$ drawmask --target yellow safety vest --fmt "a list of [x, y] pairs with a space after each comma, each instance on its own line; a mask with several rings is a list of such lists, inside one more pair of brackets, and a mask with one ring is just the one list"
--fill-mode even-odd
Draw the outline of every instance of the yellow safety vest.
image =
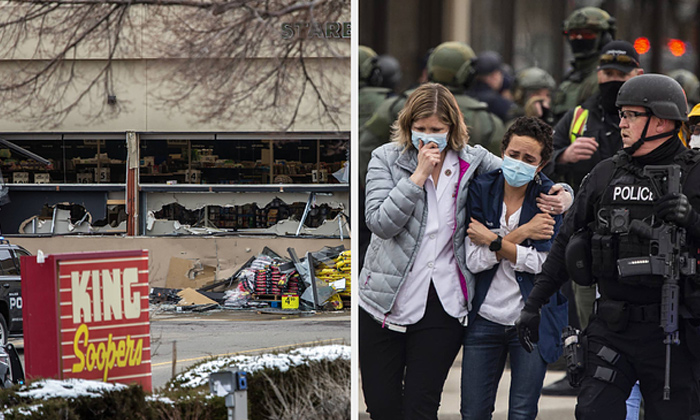
[[588, 110], [583, 108], [580, 105], [575, 108], [573, 117], [571, 122], [570, 129], [570, 137], [571, 143], [574, 143], [577, 138], [583, 135], [589, 112]]

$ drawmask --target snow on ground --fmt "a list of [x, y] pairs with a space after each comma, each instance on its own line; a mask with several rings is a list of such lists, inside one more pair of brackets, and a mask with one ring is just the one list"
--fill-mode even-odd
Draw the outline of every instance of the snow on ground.
[[285, 371], [292, 367], [301, 365], [308, 362], [326, 360], [330, 361], [340, 359], [350, 360], [351, 354], [351, 346], [329, 345], [314, 347], [305, 347], [292, 350], [288, 353], [254, 355], [256, 356], [239, 355], [224, 357], [204, 363], [178, 375], [175, 380], [183, 388], [193, 388], [208, 384], [210, 373], [234, 366], [240, 370], [250, 373], [267, 368], [276, 368], [281, 371]]
[[[345, 359], [350, 361], [351, 353], [351, 346], [333, 345], [323, 346], [298, 348], [287, 353], [254, 355], [240, 355], [225, 357], [201, 364], [190, 370], [179, 374], [177, 379], [182, 387], [188, 387], [192, 388], [208, 384], [210, 373], [233, 366], [250, 373], [266, 368], [276, 368], [284, 372], [292, 367], [313, 361]], [[123, 389], [127, 387], [123, 384], [77, 379], [68, 379], [62, 380], [46, 379], [32, 382], [21, 387], [17, 395], [23, 397], [27, 397], [37, 400], [46, 400], [52, 398], [76, 398], [81, 396], [98, 397], [108, 391]], [[13, 413], [27, 415], [40, 408], [41, 404], [23, 407], [0, 411], [0, 420], [4, 419], [4, 414]], [[174, 402], [168, 398], [154, 394], [146, 398], [170, 404]]]
[[76, 398], [82, 396], [95, 397], [100, 396], [103, 392], [127, 388], [125, 384], [107, 383], [103, 382], [79, 379], [68, 379], [62, 380], [46, 379], [33, 382], [28, 385], [23, 386], [16, 394], [22, 397], [27, 397], [35, 399], [66, 398]]

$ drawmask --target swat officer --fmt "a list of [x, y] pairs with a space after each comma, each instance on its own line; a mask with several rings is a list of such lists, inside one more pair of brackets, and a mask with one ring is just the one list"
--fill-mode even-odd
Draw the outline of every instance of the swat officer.
[[397, 59], [389, 55], [374, 55], [364, 60], [360, 66], [359, 91], [358, 97], [359, 107], [359, 125], [362, 126], [373, 114], [382, 102], [395, 94], [394, 90], [401, 79], [402, 75], [400, 65]]
[[[620, 122], [616, 105], [616, 99], [620, 88], [624, 82], [643, 73], [639, 60], [639, 55], [628, 41], [617, 40], [609, 43], [603, 48], [597, 72], [599, 90], [582, 104], [567, 112], [555, 127], [553, 138], [554, 151], [551, 163], [544, 169], [544, 173], [552, 179], [571, 184], [577, 193], [584, 177], [601, 161], [612, 156], [624, 146], [618, 126]], [[586, 327], [595, 298], [595, 287], [588, 288], [573, 284], [580, 326]]]
[[[687, 104], [683, 89], [676, 81], [666, 75], [646, 74], [629, 79], [620, 89], [616, 103], [620, 109], [620, 127], [624, 148], [613, 157], [600, 162], [584, 180], [575, 203], [568, 215], [516, 324], [522, 345], [529, 350], [538, 339], [539, 310], [570, 275], [578, 283], [587, 285], [597, 281], [601, 297], [597, 302], [583, 337], [587, 341], [586, 366], [576, 409], [576, 419], [625, 419], [625, 402], [635, 381], [639, 380], [645, 403], [646, 419], [687, 419], [698, 411], [697, 383], [700, 354], [699, 326], [700, 322], [700, 279], [697, 268], [698, 249], [700, 245], [700, 153], [684, 148], [678, 136], [679, 127], [687, 118]], [[648, 232], [661, 226], [671, 226], [679, 236], [678, 247], [667, 252], [688, 253], [685, 269], [681, 269], [679, 300], [681, 318], [678, 324], [680, 345], [670, 345], [670, 399], [665, 400], [666, 333], [660, 326], [661, 319], [668, 319], [661, 310], [663, 276], [646, 261], [659, 259], [664, 251], [663, 243]], [[648, 165], [672, 165], [680, 166], [682, 192], [665, 194], [647, 175]], [[580, 258], [581, 250], [587, 250], [591, 253]], [[567, 272], [567, 262], [574, 262]]]
[[686, 93], [689, 108], [692, 109], [696, 104], [700, 103], [700, 81], [695, 74], [685, 69], [676, 69], [666, 73], [671, 77], [675, 79], [683, 88]]
[[560, 85], [557, 93], [554, 97], [552, 110], [557, 121], [569, 110], [582, 103], [597, 90], [597, 84], [596, 69], [601, 49], [615, 37], [616, 21], [604, 10], [594, 7], [584, 7], [574, 11], [563, 23], [564, 28], [563, 32], [570, 45], [574, 58], [571, 71], [566, 75], [564, 80]]
[[554, 119], [551, 110], [551, 99], [552, 91], [556, 88], [556, 84], [552, 76], [546, 71], [537, 67], [529, 67], [520, 71], [516, 74], [514, 86], [514, 93], [515, 107], [510, 111], [508, 126], [516, 119], [521, 116], [538, 117], [550, 125], [554, 125]]

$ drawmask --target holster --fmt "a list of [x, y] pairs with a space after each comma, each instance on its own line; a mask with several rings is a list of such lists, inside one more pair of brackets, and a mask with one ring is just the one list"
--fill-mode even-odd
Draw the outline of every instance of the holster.
[[629, 321], [629, 311], [627, 310], [627, 306], [625, 302], [610, 300], [602, 300], [600, 299], [595, 301], [594, 311], [597, 316], [604, 321], [610, 330], [614, 332], [619, 332], [626, 329]]
[[613, 278], [617, 270], [617, 239], [612, 235], [603, 235], [596, 233], [591, 236], [591, 257], [592, 261], [591, 265], [593, 277], [597, 279], [606, 278]]

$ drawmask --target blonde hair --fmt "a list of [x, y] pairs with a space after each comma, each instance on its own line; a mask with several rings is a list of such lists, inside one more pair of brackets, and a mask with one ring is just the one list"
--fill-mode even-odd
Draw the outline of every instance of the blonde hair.
[[459, 151], [467, 145], [469, 136], [463, 115], [453, 94], [443, 85], [436, 83], [425, 83], [416, 89], [408, 98], [396, 121], [392, 125], [392, 141], [404, 146], [404, 150], [414, 147], [411, 141], [411, 127], [415, 121], [436, 115], [442, 122], [450, 127], [447, 142], [447, 148]]

